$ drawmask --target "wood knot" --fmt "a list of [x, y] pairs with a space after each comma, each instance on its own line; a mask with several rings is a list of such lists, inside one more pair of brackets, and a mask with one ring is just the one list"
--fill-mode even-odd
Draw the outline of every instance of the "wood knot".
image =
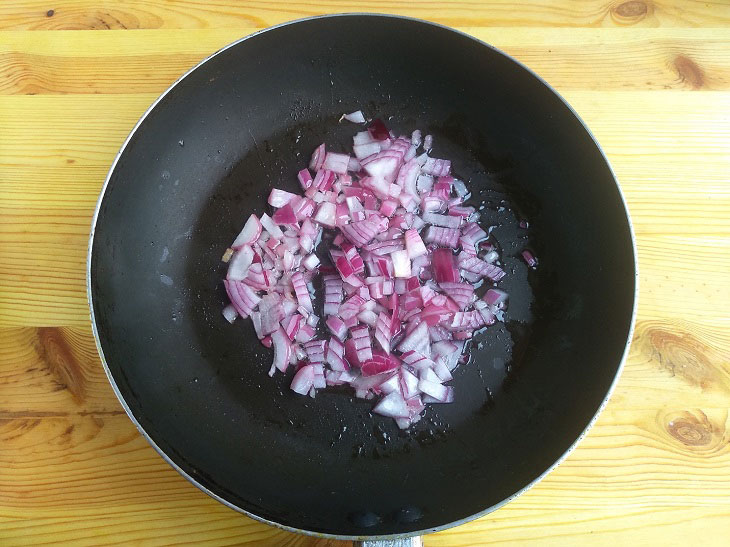
[[47, 17], [52, 17], [55, 13], [56, 12], [52, 9], [51, 9], [47, 11], [46, 14]]
[[704, 446], [710, 444], [712, 440], [712, 427], [703, 413], [704, 420], [700, 421], [695, 417], [690, 415], [685, 418], [677, 418], [669, 421], [666, 427], [667, 431], [675, 438], [687, 446]]
[[723, 363], [727, 360], [711, 347], [703, 343], [689, 333], [670, 326], [661, 326], [654, 322], [637, 324], [635, 340], [636, 347], [646, 358], [657, 363], [659, 367], [682, 379], [689, 384], [705, 389], [719, 389], [730, 393], [730, 379], [723, 369]]
[[118, 30], [148, 28], [158, 28], [162, 26], [159, 18], [150, 16], [157, 23], [144, 24], [132, 13], [124, 12], [117, 10], [110, 10], [108, 11], [98, 11], [90, 15], [88, 22], [87, 28], [98, 30]]
[[678, 55], [674, 60], [674, 67], [681, 82], [687, 82], [694, 90], [703, 87], [705, 79], [702, 69], [691, 59], [683, 55]]
[[726, 411], [712, 419], [703, 410], [684, 411], [660, 411], [658, 418], [659, 423], [673, 439], [679, 442], [685, 448], [706, 453], [727, 449], [728, 445], [726, 437], [725, 424], [728, 420]]
[[640, 0], [631, 0], [621, 3], [613, 8], [613, 12], [618, 16], [623, 18], [640, 19], [645, 17], [649, 11], [649, 6], [644, 2]]
[[83, 368], [76, 358], [72, 347], [67, 340], [62, 330], [54, 327], [43, 327], [37, 329], [37, 341], [36, 348], [38, 355], [58, 381], [67, 389], [79, 403], [84, 400], [86, 388], [86, 379]]

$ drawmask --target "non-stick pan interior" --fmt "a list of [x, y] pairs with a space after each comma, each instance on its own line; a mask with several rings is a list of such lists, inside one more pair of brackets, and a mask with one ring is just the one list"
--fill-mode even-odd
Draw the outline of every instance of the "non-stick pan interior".
[[[439, 528], [499, 504], [540, 476], [574, 443], [604, 400], [619, 368], [630, 326], [634, 294], [634, 259], [627, 215], [611, 171], [590, 135], [569, 108], [533, 74], [502, 54], [466, 36], [438, 26], [396, 17], [359, 15], [313, 19], [268, 30], [225, 49], [183, 79], [151, 110], [128, 142], [111, 175], [99, 211], [92, 247], [90, 291], [98, 334], [106, 364], [131, 413], [158, 447], [194, 481], [229, 503], [262, 518], [293, 528], [339, 535], [378, 535]], [[297, 191], [296, 174], [322, 140], [345, 147], [358, 127], [338, 121], [342, 113], [358, 109], [383, 119], [399, 134], [419, 128], [434, 135], [434, 155], [452, 159], [455, 173], [469, 182], [502, 249], [509, 275], [503, 286], [512, 294], [506, 324], [493, 326], [481, 336], [471, 363], [455, 371], [456, 403], [430, 406], [425, 419], [405, 433], [389, 420], [370, 414], [372, 403], [353, 399], [346, 391], [319, 393], [314, 401], [289, 392], [290, 375], [268, 378], [272, 353], [259, 344], [248, 321], [229, 325], [219, 313], [226, 301], [221, 282], [226, 269], [219, 259], [251, 212], [262, 212], [271, 186]], [[528, 246], [540, 258], [537, 271], [528, 271], [518, 252]], [[518, 227], [521, 219], [529, 220], [529, 231]]]

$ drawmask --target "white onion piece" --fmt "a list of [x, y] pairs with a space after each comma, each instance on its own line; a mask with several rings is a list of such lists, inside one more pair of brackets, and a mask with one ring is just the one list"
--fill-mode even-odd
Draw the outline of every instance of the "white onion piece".
[[339, 174], [343, 174], [347, 173], [350, 157], [349, 155], [330, 152], [327, 152], [323, 166], [323, 168]]
[[390, 253], [391, 260], [392, 260], [395, 277], [406, 278], [411, 276], [411, 263], [408, 252], [407, 250], [399, 250]]
[[423, 393], [430, 396], [439, 401], [445, 400], [448, 392], [445, 386], [439, 383], [427, 380], [421, 379], [418, 383], [418, 389]]
[[423, 147], [426, 152], [430, 152], [432, 148], [433, 144], [433, 139], [432, 135], [429, 134], [425, 136], [423, 143]]
[[297, 197], [296, 194], [284, 191], [279, 189], [273, 188], [270, 193], [268, 200], [269, 205], [278, 208], [283, 207], [290, 202], [293, 198]]
[[289, 363], [291, 348], [289, 340], [283, 329], [280, 328], [271, 334], [271, 338], [274, 350], [274, 359], [273, 363], [276, 368], [282, 372], [285, 372]]
[[362, 112], [359, 110], [348, 114], [344, 114], [341, 119], [345, 119], [353, 123], [365, 123], [366, 120]]
[[335, 204], [328, 202], [322, 202], [319, 206], [313, 218], [314, 221], [331, 228], [335, 226], [336, 222], [335, 218], [336, 212], [336, 208]]
[[409, 414], [408, 408], [402, 395], [397, 392], [392, 392], [385, 397], [374, 407], [373, 412], [392, 418], [408, 418]]
[[240, 248], [244, 245], [251, 245], [260, 237], [262, 229], [261, 221], [252, 213], [239, 234], [235, 239], [231, 247], [234, 249]]
[[267, 214], [263, 214], [260, 219], [260, 222], [264, 229], [273, 237], [277, 239], [281, 239], [284, 235], [280, 228], [279, 228]]
[[247, 245], [244, 245], [235, 253], [230, 261], [226, 277], [230, 280], [242, 280], [247, 277], [249, 268], [254, 260], [254, 253], [251, 247]]
[[238, 314], [235, 309], [235, 308], [231, 303], [223, 308], [222, 313], [223, 315], [229, 323], [233, 323], [238, 316]]
[[305, 365], [294, 376], [290, 387], [293, 391], [302, 395], [308, 394], [314, 383], [314, 369], [312, 365]]
[[417, 230], [413, 229], [410, 229], [405, 232], [405, 244], [408, 256], [411, 260], [419, 256], [427, 254], [427, 250]]
[[301, 265], [305, 267], [306, 269], [311, 271], [315, 269], [319, 266], [320, 262], [319, 258], [314, 254], [309, 254], [301, 261]]

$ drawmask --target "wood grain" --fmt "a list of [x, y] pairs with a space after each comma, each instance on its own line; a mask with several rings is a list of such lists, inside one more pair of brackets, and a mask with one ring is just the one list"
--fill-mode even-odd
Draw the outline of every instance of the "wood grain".
[[[4, 159], [0, 172], [4, 182], [0, 205], [0, 301], [7, 311], [0, 316], [0, 326], [64, 325], [81, 327], [87, 324], [84, 267], [86, 244], [93, 207], [106, 170], [131, 127], [157, 95], [151, 94], [109, 95], [75, 95], [0, 96], [0, 145]], [[646, 256], [642, 251], [649, 239], [639, 239], [642, 285], [652, 297], [642, 301], [652, 306], [648, 312], [674, 315], [676, 283], [688, 282], [688, 291], [700, 297], [691, 310], [682, 311], [696, 319], [721, 313], [719, 303], [728, 301], [728, 262], [726, 250], [730, 242], [730, 185], [726, 184], [730, 167], [730, 93], [702, 92], [703, 101], [696, 101], [694, 92], [663, 91], [658, 99], [654, 91], [622, 91], [600, 92], [564, 89], [564, 95], [593, 130], [612, 161], [627, 198], [637, 235], [661, 237]], [[704, 269], [715, 273], [714, 278], [691, 265], [700, 253]], [[661, 251], [663, 244], [682, 258]], [[666, 112], [683, 112], [681, 117], [666, 116]], [[84, 130], [79, 132], [78, 119], [84, 119]], [[702, 156], [702, 170], [697, 167], [696, 158]], [[627, 136], [626, 120], [631, 120], [631, 130]], [[703, 236], [694, 240], [686, 239], [690, 235]], [[26, 275], [33, 268], [34, 277]]]
[[[217, 541], [229, 536], [243, 542], [250, 534], [273, 541], [277, 533], [219, 506], [179, 477], [149, 448], [109, 394], [89, 333], [78, 329], [1, 329], [0, 386], [16, 385], [0, 408], [0, 502], [6, 522], [0, 526], [5, 538], [21, 537], [35, 545], [51, 537], [77, 539], [88, 537], [104, 545], [112, 532], [133, 540], [174, 516], [178, 537], [186, 537], [188, 528], [202, 538]], [[703, 519], [720, 517], [730, 503], [730, 477], [723, 475], [730, 462], [730, 421], [727, 404], [730, 387], [730, 372], [726, 368], [730, 338], [727, 330], [703, 329], [686, 322], [647, 321], [639, 323], [631, 357], [613, 400], [592, 431], [570, 458], [533, 490], [494, 515], [444, 534], [445, 543], [431, 535], [432, 545], [474, 545], [484, 534], [494, 541], [509, 538], [515, 542], [535, 536], [514, 535], [515, 530], [545, 525], [545, 538], [578, 537], [581, 520], [562, 520], [566, 511], [581, 514], [601, 531], [614, 532], [612, 519], [627, 519], [636, 531], [638, 526], [680, 524], [688, 514]], [[82, 373], [85, 390], [68, 386], [59, 391], [68, 401], [40, 397], [48, 380], [56, 387], [61, 379]], [[22, 518], [31, 510], [40, 522], [28, 530]], [[15, 371], [30, 365], [33, 370], [31, 381]], [[123, 519], [109, 514], [111, 509], [122, 512]], [[682, 469], [681, 477], [664, 470]], [[702, 408], [693, 407], [701, 393]], [[24, 405], [22, 391], [30, 395]]]
[[[699, 36], [694, 30], [681, 28], [516, 29], [465, 27], [460, 29], [505, 51], [525, 63], [554, 86], [574, 89], [607, 90], [670, 89], [727, 90], [730, 86], [730, 52], [727, 47], [727, 29], [710, 29]], [[253, 32], [254, 28], [238, 29], [192, 30], [181, 35], [175, 31], [137, 31], [133, 33], [93, 32], [71, 33], [59, 44], [54, 32], [0, 32], [0, 94], [118, 93], [121, 87], [128, 93], [160, 93], [190, 67], [221, 47]], [[90, 55], [96, 48], [102, 53]]]
[[0, 545], [172, 545], [347, 545], [339, 542], [293, 535], [243, 517], [204, 495], [176, 474], [138, 434], [112, 393], [96, 353], [87, 311], [84, 269], [90, 218], [106, 171], [124, 138], [151, 101], [186, 69], [220, 47], [259, 28], [298, 17], [359, 9], [417, 16], [458, 27], [518, 57], [559, 90], [589, 125], [607, 154], [621, 182], [636, 228], [640, 267], [639, 319], [628, 361], [613, 398], [591, 432], [564, 463], [535, 488], [498, 511], [466, 525], [426, 537], [426, 546], [523, 545], [682, 545], [700, 540], [703, 545], [726, 545], [730, 521], [730, 253], [730, 6], [727, 2], [621, 0], [486, 2], [369, 2], [177, 1], [131, 0], [127, 2], [69, 0], [51, 4], [37, 0], [10, 0], [0, 3]]
[[178, 0], [163, 2], [152, 2], [148, 0], [130, 0], [122, 4], [109, 0], [68, 0], [56, 6], [40, 0], [6, 0], [0, 9], [0, 28], [27, 30], [91, 30], [125, 29], [265, 27], [294, 19], [321, 14], [348, 12], [372, 12], [396, 14], [429, 19], [450, 26], [545, 26], [592, 27], [638, 25], [645, 26], [714, 27], [730, 25], [730, 5], [721, 1], [704, 2], [699, 0], [618, 0], [614, 1], [586, 0], [578, 3], [541, 0], [522, 0], [512, 3], [495, 0], [459, 0], [450, 2], [393, 0], [362, 0], [356, 4], [342, 0], [277, 2], [273, 0], [236, 2], [221, 0], [206, 2], [199, 0]]

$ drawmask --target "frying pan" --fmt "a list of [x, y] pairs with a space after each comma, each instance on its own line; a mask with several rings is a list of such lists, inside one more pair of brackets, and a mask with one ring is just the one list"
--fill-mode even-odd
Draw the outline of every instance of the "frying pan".
[[[142, 117], [117, 156], [104, 185], [93, 222], [88, 261], [88, 289], [95, 335], [106, 372], [126, 412], [157, 451], [188, 480], [226, 505], [262, 521], [294, 531], [341, 538], [394, 537], [445, 529], [492, 511], [524, 491], [563, 459], [599, 413], [617, 379], [632, 331], [636, 283], [635, 249], [627, 211], [612, 170], [591, 134], [571, 108], [541, 79], [510, 57], [469, 36], [435, 24], [394, 16], [358, 14], [311, 18], [271, 28], [234, 43], [202, 62], [168, 89]], [[500, 285], [511, 294], [505, 322], [489, 328], [473, 345], [471, 361], [455, 370], [455, 403], [430, 406], [420, 423], [400, 432], [392, 420], [371, 414], [372, 402], [354, 399], [348, 391], [321, 391], [314, 400], [289, 391], [290, 375], [267, 376], [273, 353], [259, 344], [248, 321], [230, 325], [223, 319], [225, 266], [219, 259], [251, 212], [262, 212], [271, 186], [297, 192], [296, 174], [320, 141], [346, 146], [358, 127], [337, 122], [342, 113], [358, 109], [385, 120], [397, 134], [419, 128], [435, 137], [434, 156], [451, 158], [454, 172], [472, 187], [475, 203], [484, 205], [483, 224], [493, 226], [509, 276]], [[518, 255], [528, 247], [539, 257], [538, 269], [529, 271]], [[529, 220], [529, 231], [518, 227], [522, 219]]]

